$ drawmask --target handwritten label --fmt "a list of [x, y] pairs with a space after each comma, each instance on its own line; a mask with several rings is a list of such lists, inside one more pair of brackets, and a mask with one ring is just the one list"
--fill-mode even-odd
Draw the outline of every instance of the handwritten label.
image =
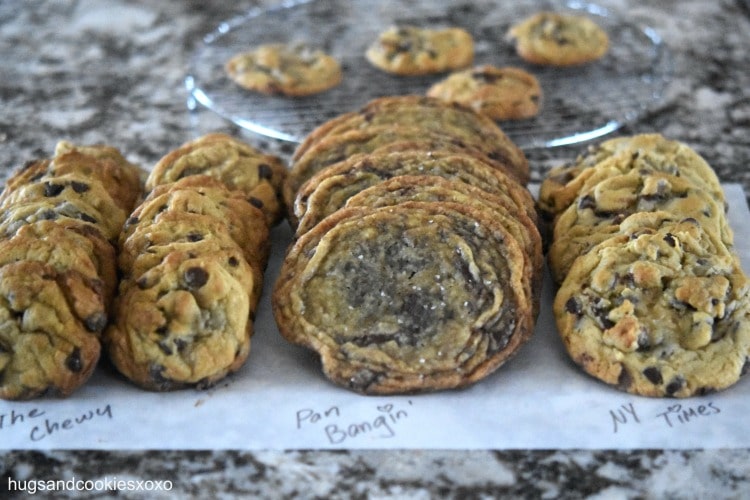
[[109, 420], [113, 419], [112, 405], [108, 404], [104, 406], [82, 411], [74, 415], [57, 417], [48, 410], [41, 410], [37, 408], [33, 408], [27, 411], [21, 411], [13, 409], [8, 413], [0, 414], [0, 431], [23, 428], [28, 432], [28, 438], [33, 442], [40, 442], [53, 435], [68, 431], [88, 424], [97, 420], [105, 419]]
[[305, 408], [296, 411], [295, 420], [297, 430], [304, 431], [311, 429], [322, 433], [328, 443], [332, 445], [340, 445], [359, 439], [389, 439], [395, 437], [398, 425], [409, 417], [408, 411], [413, 404], [410, 399], [403, 405], [397, 405], [393, 403], [375, 405], [370, 411], [363, 413], [359, 412], [356, 418], [347, 419], [344, 411], [339, 406], [331, 406], [323, 409]]
[[609, 410], [609, 416], [613, 426], [613, 433], [616, 433], [626, 425], [639, 425], [651, 423], [672, 428], [678, 426], [687, 425], [703, 419], [708, 418], [721, 413], [721, 409], [713, 402], [708, 402], [704, 404], [693, 405], [682, 403], [677, 403], [669, 405], [661, 411], [659, 411], [649, 419], [644, 418], [633, 403], [624, 404], [617, 408]]

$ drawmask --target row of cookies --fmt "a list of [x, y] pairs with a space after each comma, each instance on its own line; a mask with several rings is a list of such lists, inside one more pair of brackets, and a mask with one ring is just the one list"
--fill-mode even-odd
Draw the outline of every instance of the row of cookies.
[[207, 387], [238, 369], [248, 357], [255, 313], [260, 298], [269, 249], [269, 228], [283, 217], [279, 191], [287, 169], [279, 158], [264, 154], [226, 134], [210, 134], [185, 144], [166, 155], [158, 162], [146, 180], [147, 195], [126, 220], [120, 235], [118, 265], [121, 279], [114, 306], [114, 318], [104, 335], [104, 342], [110, 360], [120, 372], [137, 385], [152, 390], [168, 390], [186, 387]]
[[733, 249], [733, 235], [726, 218], [724, 194], [715, 172], [702, 157], [686, 145], [653, 133], [609, 140], [593, 147], [571, 164], [552, 169], [540, 188], [539, 207], [552, 228], [552, 241], [547, 259], [554, 279], [560, 285], [553, 306], [559, 332], [570, 357], [590, 375], [630, 393], [659, 397], [686, 397], [724, 389], [735, 383], [750, 367], [750, 284]]
[[0, 197], [0, 371], [0, 399], [28, 399], [45, 394], [67, 396], [89, 378], [100, 357], [102, 333], [107, 324], [117, 284], [115, 264], [115, 245], [122, 225], [142, 192], [142, 170], [128, 162], [116, 149], [105, 146], [80, 147], [67, 142], [59, 142], [52, 157], [30, 162], [9, 178]]
[[474, 383], [496, 370], [531, 336], [538, 308], [542, 256], [533, 198], [525, 187], [529, 169], [524, 155], [490, 119], [466, 108], [418, 96], [396, 96], [374, 100], [358, 111], [344, 114], [319, 126], [297, 149], [283, 190], [296, 240], [287, 251], [271, 302], [280, 332], [288, 341], [308, 347], [319, 354], [325, 375], [335, 383], [363, 394], [388, 394], [456, 388]]

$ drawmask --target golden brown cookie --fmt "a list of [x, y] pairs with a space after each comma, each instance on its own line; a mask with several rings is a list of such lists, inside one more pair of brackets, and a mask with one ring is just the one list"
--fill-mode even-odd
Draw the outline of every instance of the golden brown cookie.
[[466, 386], [487, 376], [513, 355], [532, 333], [533, 323], [531, 284], [522, 250], [513, 237], [487, 213], [457, 204], [410, 202], [383, 208], [351, 208], [338, 211], [297, 240], [286, 256], [273, 295], [274, 312], [281, 334], [290, 341], [309, 347], [320, 355], [325, 374], [336, 384], [366, 394], [390, 394], [438, 390]]
[[237, 257], [238, 253], [214, 252], [200, 255], [176, 251], [167, 254], [163, 261], [143, 274], [134, 281], [123, 282], [114, 312], [115, 320], [105, 333], [104, 340], [109, 357], [120, 372], [137, 385], [150, 390], [170, 390], [193, 386], [205, 388], [238, 369], [249, 354], [252, 326], [251, 307], [248, 291], [254, 289], [253, 274], [244, 259]]
[[737, 258], [692, 218], [679, 222], [671, 222], [655, 229], [639, 227], [604, 241], [576, 260], [555, 298], [554, 311], [559, 332], [572, 359], [591, 375], [622, 390], [635, 394], [657, 397], [688, 397], [722, 390], [732, 385], [747, 371], [750, 348], [750, 283], [740, 268]]
[[389, 73], [406, 76], [433, 74], [466, 67], [474, 61], [474, 43], [471, 34], [460, 28], [425, 28], [406, 25], [404, 26], [393, 26], [379, 34], [378, 38], [367, 48], [365, 55], [368, 61], [374, 66]]
[[335, 58], [306, 44], [292, 44], [272, 43], [259, 46], [251, 50], [234, 55], [225, 65], [225, 70], [230, 79], [243, 88], [269, 95], [302, 96], [316, 94], [337, 86], [342, 78], [341, 67]]
[[355, 113], [347, 113], [320, 125], [300, 144], [292, 159], [292, 168], [306, 156], [311, 148], [320, 142], [346, 132], [371, 129], [375, 127], [404, 127], [421, 129], [425, 138], [435, 134], [452, 137], [450, 143], [478, 151], [506, 169], [522, 183], [527, 183], [529, 179], [528, 162], [522, 150], [515, 145], [493, 120], [470, 109], [454, 103], [447, 103], [438, 99], [415, 95], [382, 97], [371, 101]]
[[512, 26], [508, 32], [508, 39], [515, 43], [517, 52], [520, 57], [535, 64], [560, 66], [580, 65], [599, 59], [607, 52], [609, 45], [609, 38], [606, 32], [590, 18], [584, 15], [543, 11], [529, 17]]
[[158, 185], [171, 183], [188, 176], [197, 175], [208, 175], [222, 181], [229, 189], [241, 191], [253, 205], [261, 209], [266, 215], [267, 220], [270, 225], [277, 223], [283, 214], [281, 195], [281, 189], [286, 173], [286, 167], [280, 158], [266, 154], [235, 138], [226, 134], [212, 133], [188, 142], [164, 156], [156, 164], [146, 180], [146, 190], [150, 191]]
[[534, 75], [520, 68], [484, 65], [470, 69], [453, 73], [444, 79], [432, 85], [427, 92], [427, 96], [464, 105], [495, 120], [514, 120], [530, 118], [538, 114], [542, 101], [542, 88]]
[[530, 225], [536, 225], [534, 201], [527, 189], [520, 185], [506, 173], [487, 164], [475, 156], [440, 150], [426, 149], [409, 149], [402, 151], [377, 153], [352, 157], [328, 168], [311, 177], [299, 190], [294, 205], [294, 214], [290, 218], [290, 222], [299, 235], [309, 230], [326, 216], [343, 207], [348, 199], [361, 191], [390, 178], [402, 175], [423, 175], [436, 176], [465, 183], [504, 199], [509, 208], [515, 207], [514, 216]]

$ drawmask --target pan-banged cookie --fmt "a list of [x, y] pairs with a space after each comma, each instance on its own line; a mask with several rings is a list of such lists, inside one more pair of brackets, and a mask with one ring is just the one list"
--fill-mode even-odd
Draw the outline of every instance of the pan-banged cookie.
[[724, 195], [717, 175], [706, 161], [695, 151], [684, 143], [666, 138], [659, 134], [640, 134], [632, 136], [611, 139], [589, 148], [587, 152], [576, 159], [573, 163], [554, 168], [550, 171], [541, 184], [538, 203], [541, 212], [550, 222], [571, 205], [583, 190], [592, 186], [603, 179], [617, 174], [641, 170], [662, 172], [689, 179], [697, 186], [707, 191], [721, 204], [725, 204]]
[[466, 106], [495, 120], [515, 120], [531, 118], [538, 114], [542, 100], [542, 88], [534, 75], [520, 68], [483, 65], [477, 67], [453, 73], [430, 87], [427, 92], [427, 96], [449, 102], [453, 102]]
[[67, 396], [87, 380], [97, 363], [100, 353], [99, 332], [106, 322], [103, 300], [91, 287], [91, 282], [75, 270], [59, 272], [52, 266], [36, 260], [22, 260], [9, 263], [0, 267], [0, 323], [4, 326], [0, 331], [0, 398], [13, 400], [34, 398], [44, 395]]
[[[381, 125], [368, 128], [353, 130], [327, 137], [315, 145], [298, 161], [293, 163], [283, 189], [284, 200], [288, 207], [292, 206], [297, 193], [301, 186], [316, 173], [360, 153], [371, 153], [393, 144], [422, 144], [424, 150], [440, 150], [445, 145], [452, 149], [458, 149], [479, 159], [483, 158], [483, 152], [477, 142], [458, 140], [453, 136], [430, 131], [428, 132], [416, 126], [396, 126]], [[503, 172], [513, 177], [514, 181], [518, 183], [514, 173], [510, 168], [499, 168]], [[497, 163], [489, 161], [484, 163], [489, 167], [498, 168]]]
[[472, 63], [474, 58], [474, 43], [471, 34], [463, 29], [455, 27], [443, 28], [425, 28], [408, 25], [391, 27], [379, 34], [378, 38], [367, 48], [365, 55], [368, 61], [374, 66], [389, 73], [406, 76], [433, 74], [466, 67]]
[[553, 241], [548, 253], [550, 267], [554, 280], [561, 282], [574, 260], [599, 242], [613, 235], [622, 221], [630, 215], [644, 212], [665, 211], [679, 217], [695, 219], [709, 232], [730, 249], [733, 245], [733, 234], [722, 207], [707, 193], [682, 177], [656, 172], [632, 171], [627, 174], [619, 175], [603, 180], [585, 192], [559, 216], [554, 228]]
[[531, 274], [534, 310], [534, 317], [538, 313], [544, 261], [541, 238], [536, 227], [518, 208], [506, 199], [460, 181], [452, 180], [441, 177], [425, 175], [406, 175], [394, 177], [376, 184], [358, 193], [347, 200], [345, 207], [370, 207], [374, 208], [394, 205], [411, 201], [423, 202], [455, 203], [486, 211], [501, 224], [520, 245], [526, 260], [525, 269]]
[[516, 146], [492, 119], [464, 106], [454, 103], [447, 103], [439, 99], [416, 95], [404, 95], [379, 98], [369, 102], [357, 112], [347, 113], [322, 124], [309, 134], [296, 150], [292, 159], [292, 166], [302, 160], [313, 146], [328, 137], [359, 129], [369, 129], [380, 126], [393, 127], [415, 127], [425, 132], [451, 136], [453, 144], [461, 144], [480, 151], [492, 160], [503, 166], [522, 183], [526, 184], [529, 179], [528, 162], [522, 150]]
[[406, 202], [392, 207], [340, 209], [297, 240], [287, 255], [274, 290], [273, 309], [281, 334], [290, 341], [309, 347], [320, 355], [324, 372], [334, 383], [364, 394], [393, 394], [454, 388], [471, 384], [490, 374], [511, 356], [532, 334], [533, 322], [531, 285], [522, 250], [513, 237], [487, 212], [453, 203]]
[[120, 239], [121, 245], [140, 225], [148, 225], [158, 222], [159, 217], [166, 212], [175, 211], [207, 215], [224, 222], [233, 238], [245, 251], [249, 261], [261, 263], [264, 267], [268, 257], [269, 245], [269, 230], [262, 212], [248, 202], [242, 193], [231, 191], [220, 181], [212, 177], [201, 175], [193, 175], [173, 183], [156, 186], [149, 194], [142, 204], [135, 209], [124, 225]]
[[120, 372], [139, 386], [153, 390], [171, 390], [190, 386], [207, 387], [241, 367], [249, 352], [252, 329], [252, 310], [247, 291], [254, 289], [253, 274], [245, 260], [237, 257], [237, 252], [220, 252], [197, 256], [184, 252], [175, 251], [168, 254], [163, 261], [140, 276], [133, 282], [123, 283], [114, 313], [114, 321], [105, 332], [104, 341], [109, 357]]
[[161, 158], [156, 164], [146, 180], [146, 190], [150, 191], [158, 185], [171, 183], [191, 175], [208, 175], [222, 181], [229, 189], [242, 191], [253, 205], [261, 209], [266, 216], [269, 226], [277, 223], [283, 215], [281, 199], [281, 189], [286, 173], [286, 167], [280, 158], [264, 153], [229, 135], [220, 133], [213, 133], [185, 143]]
[[507, 33], [507, 38], [515, 43], [517, 52], [520, 57], [532, 63], [543, 65], [567, 66], [584, 64], [601, 58], [607, 52], [609, 45], [609, 38], [606, 32], [590, 18], [586, 16], [543, 11], [535, 14], [513, 25]]
[[340, 65], [336, 59], [322, 51], [303, 43], [289, 44], [272, 43], [260, 45], [252, 50], [236, 54], [225, 64], [225, 70], [230, 79], [243, 88], [269, 95], [304, 96], [316, 94], [337, 86], [341, 82], [342, 74]]
[[473, 156], [448, 151], [416, 150], [358, 156], [331, 166], [310, 178], [299, 190], [293, 206], [294, 214], [289, 221], [297, 230], [297, 235], [303, 234], [326, 216], [344, 206], [348, 198], [365, 189], [384, 180], [401, 175], [430, 175], [467, 183], [506, 200], [509, 207], [516, 207], [514, 217], [524, 220], [524, 224], [536, 225], [536, 213], [533, 199], [528, 190], [502, 171], [492, 167]]
[[735, 383], [750, 365], [750, 285], [735, 256], [693, 218], [676, 223], [672, 222], [655, 229], [638, 227], [601, 243], [575, 261], [558, 292], [553, 305], [558, 329], [571, 358], [589, 374], [624, 391], [647, 396], [687, 397], [725, 389]]

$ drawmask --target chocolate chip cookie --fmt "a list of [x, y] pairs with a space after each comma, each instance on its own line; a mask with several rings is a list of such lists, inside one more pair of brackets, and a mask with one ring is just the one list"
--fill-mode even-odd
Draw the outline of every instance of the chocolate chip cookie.
[[544, 11], [535, 14], [513, 25], [507, 33], [507, 38], [515, 44], [518, 55], [525, 60], [535, 64], [561, 66], [579, 65], [597, 60], [605, 55], [609, 47], [609, 38], [606, 32], [590, 18], [584, 15], [565, 14], [548, 11]]
[[750, 285], [735, 256], [695, 219], [686, 219], [653, 229], [638, 227], [603, 242], [575, 261], [557, 294], [554, 303], [554, 312], [558, 329], [571, 358], [589, 374], [622, 390], [635, 394], [658, 397], [687, 397], [722, 390], [734, 384], [747, 370], [750, 360]]
[[274, 289], [273, 309], [281, 334], [291, 342], [306, 346], [319, 353], [325, 374], [336, 384], [365, 394], [389, 394], [428, 391], [465, 386], [486, 377], [513, 355], [531, 334], [533, 327], [532, 286], [519, 243], [488, 214], [459, 204], [407, 202], [386, 208], [343, 208], [300, 237], [288, 253]]
[[313, 95], [333, 88], [341, 82], [342, 74], [339, 62], [333, 57], [320, 50], [303, 43], [290, 44], [278, 43], [271, 43], [261, 45], [251, 50], [234, 55], [225, 65], [225, 70], [229, 78], [243, 88], [269, 95], [280, 95], [296, 97]]
[[542, 89], [536, 77], [521, 68], [484, 65], [470, 69], [453, 73], [444, 79], [432, 85], [427, 92], [427, 96], [464, 105], [495, 120], [515, 120], [531, 118], [538, 114], [542, 100]]
[[406, 76], [433, 74], [466, 67], [472, 63], [474, 58], [474, 43], [471, 34], [465, 30], [457, 27], [441, 28], [426, 28], [409, 25], [392, 26], [381, 33], [378, 37], [367, 49], [365, 55], [368, 61], [374, 66], [389, 73]]

